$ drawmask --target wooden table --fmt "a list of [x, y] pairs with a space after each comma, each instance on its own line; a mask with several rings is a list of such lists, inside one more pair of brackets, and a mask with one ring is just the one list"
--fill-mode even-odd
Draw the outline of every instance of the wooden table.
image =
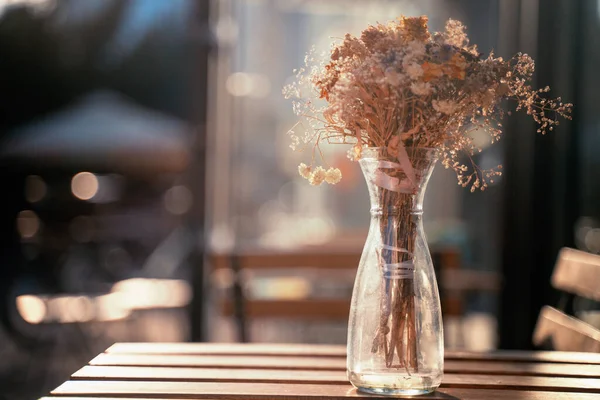
[[[376, 398], [359, 393], [347, 381], [345, 371], [345, 346], [273, 344], [236, 344], [180, 343], [176, 344], [120, 343], [112, 346], [74, 374], [71, 379], [54, 390], [45, 400], [120, 399], [311, 399]], [[502, 351], [490, 353], [446, 352], [445, 375], [441, 388], [433, 394], [420, 397], [431, 399], [475, 399], [538, 400], [542, 399], [571, 400], [600, 399], [600, 354], [587, 353]]]

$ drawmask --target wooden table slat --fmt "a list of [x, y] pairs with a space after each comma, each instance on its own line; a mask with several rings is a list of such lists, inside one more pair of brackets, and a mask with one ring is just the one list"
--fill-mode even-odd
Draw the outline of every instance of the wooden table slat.
[[522, 376], [571, 377], [575, 378], [582, 377], [592, 377], [596, 378], [600, 377], [600, 365], [578, 364], [540, 363], [505, 362], [498, 361], [494, 362], [486, 361], [461, 361], [451, 360], [444, 363], [444, 369], [445, 373], [485, 374], [494, 375], [518, 375]]
[[[246, 399], [294, 399], [315, 397], [329, 400], [339, 398], [358, 397], [363, 396], [349, 385], [287, 384], [244, 383], [226, 384], [215, 382], [125, 382], [103, 381], [68, 381], [51, 393], [62, 396], [108, 396], [121, 397], [128, 396], [156, 398], [188, 398], [203, 399], [217, 397], [228, 399], [237, 396]], [[418, 397], [433, 399], [451, 399], [450, 395], [463, 400], [476, 399], [520, 400], [557, 399], [598, 399], [598, 394], [575, 392], [564, 392], [501, 390], [484, 390], [469, 388], [443, 388], [433, 395]]]
[[187, 381], [191, 382], [208, 381], [219, 382], [217, 381], [231, 382], [240, 381], [261, 382], [328, 383], [348, 383], [345, 371], [292, 370], [272, 369], [225, 369], [203, 368], [179, 368], [157, 367], [86, 366], [75, 373], [71, 378], [82, 380], [125, 380], [170, 381]]
[[197, 355], [177, 355], [113, 354], [109, 353], [99, 355], [90, 361], [90, 365], [118, 366], [159, 366], [182, 367], [245, 368], [250, 367], [260, 369], [270, 368], [289, 369], [339, 370], [346, 368], [346, 360], [342, 358], [333, 358], [321, 357], [317, 358], [307, 357], [285, 357], [263, 356], [227, 356], [211, 355], [207, 356]]
[[[110, 347], [106, 352], [122, 354], [151, 354], [196, 355], [239, 355], [288, 356], [339, 357], [346, 358], [346, 347], [337, 345], [276, 344], [207, 343], [119, 343]], [[581, 364], [595, 364], [600, 365], [600, 353], [563, 352], [555, 351], [541, 351], [537, 352], [525, 351], [504, 351], [482, 352], [454, 351], [445, 351], [445, 360], [454, 360], [534, 362], [570, 363]]]
[[465, 361], [469, 360], [476, 361], [502, 361], [525, 362], [543, 362], [572, 364], [593, 364], [600, 365], [600, 353], [567, 352], [555, 351], [539, 351], [535, 352], [527, 351], [505, 351], [483, 352], [447, 351], [445, 354], [445, 360], [461, 360]]
[[[91, 361], [90, 365], [105, 366], [170, 367], [220, 368], [284, 369], [289, 370], [309, 369], [324, 371], [346, 371], [346, 362], [344, 358], [332, 357], [253, 356], [217, 355], [192, 355], [130, 354], [106, 353], [98, 356]], [[535, 363], [513, 362], [508, 361], [448, 360], [445, 364], [445, 372], [450, 373], [491, 374], [496, 375], [513, 374], [545, 376], [600, 377], [600, 365], [547, 363]]]
[[191, 355], [239, 355], [286, 356], [341, 357], [346, 358], [346, 347], [337, 345], [280, 344], [240, 343], [116, 343], [107, 349], [105, 353], [130, 354], [136, 354]]
[[[342, 369], [335, 371], [308, 370], [256, 369], [227, 369], [176, 367], [136, 367], [114, 366], [86, 366], [73, 374], [73, 378], [80, 379], [147, 380], [198, 380], [211, 378], [222, 379], [233, 373], [237, 375], [264, 381], [269, 380], [278, 380], [288, 376], [290, 380], [305, 381], [314, 381], [341, 380], [346, 383], [346, 371]], [[484, 364], [466, 363], [472, 366], [472, 369], [460, 368], [453, 369], [451, 364], [446, 369], [446, 377], [450, 374], [483, 375], [489, 375], [500, 376], [505, 375], [551, 377], [586, 378], [600, 378], [600, 368], [589, 369], [586, 365], [576, 366], [560, 367], [553, 364], [537, 364], [526, 366], [518, 364], [492, 363], [488, 366]]]
[[[132, 368], [128, 371], [123, 371], [116, 367], [112, 367], [112, 370], [106, 368], [90, 378], [95, 379], [101, 378], [110, 379], [125, 373], [137, 375], [137, 379], [162, 383], [176, 381], [184, 383], [189, 382], [249, 382], [272, 383], [309, 383], [332, 384], [348, 384], [346, 374], [340, 371], [332, 371], [262, 370], [224, 369], [220, 370], [208, 369], [170, 369], [152, 370], [147, 368], [143, 371]], [[562, 390], [600, 393], [600, 379], [586, 378], [547, 377], [532, 376], [449, 374], [445, 374], [441, 387], [486, 388], [507, 388], [527, 390]], [[81, 374], [74, 375], [81, 378]]]

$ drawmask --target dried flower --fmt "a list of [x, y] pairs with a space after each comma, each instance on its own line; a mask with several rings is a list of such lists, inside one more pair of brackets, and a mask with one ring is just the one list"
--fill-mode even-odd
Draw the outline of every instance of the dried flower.
[[455, 102], [446, 100], [432, 100], [432, 105], [433, 109], [443, 114], [450, 115], [452, 115], [456, 109], [457, 108], [457, 104]]
[[337, 168], [329, 168], [326, 173], [325, 180], [327, 183], [331, 184], [335, 184], [339, 183], [342, 177], [341, 171]]
[[405, 17], [403, 16], [399, 18], [399, 27], [403, 37], [404, 37], [408, 40], [406, 41], [415, 40], [423, 42], [426, 41], [430, 38], [430, 34], [427, 26], [428, 18], [427, 16], [413, 17]]
[[432, 88], [430, 84], [425, 82], [414, 82], [410, 85], [410, 89], [413, 94], [421, 96], [426, 96], [432, 93]]
[[417, 59], [424, 56], [426, 53], [426, 46], [424, 42], [416, 40], [412, 41], [411, 41], [407, 44], [406, 51], [412, 58]]
[[314, 169], [314, 171], [309, 175], [308, 179], [310, 184], [314, 186], [318, 186], [319, 185], [324, 181], [325, 181], [327, 173], [325, 169], [323, 167], [319, 166]]
[[385, 72], [385, 76], [388, 82], [393, 86], [399, 86], [402, 82], [404, 78], [404, 76], [396, 71], [394, 70], [389, 70]]
[[441, 78], [444, 74], [444, 67], [440, 64], [425, 61], [422, 66], [424, 73], [423, 81], [427, 82], [431, 81], [437, 78]]
[[412, 80], [416, 80], [422, 76], [423, 76], [424, 72], [423, 68], [419, 65], [416, 63], [409, 63], [405, 68], [406, 73]]
[[306, 179], [310, 179], [309, 178], [311, 174], [311, 167], [303, 163], [301, 163], [298, 167], [298, 171], [300, 175], [301, 176]]
[[360, 160], [362, 153], [362, 146], [357, 144], [347, 151], [347, 157], [352, 161], [356, 161]]
[[[498, 105], [506, 99], [516, 102], [516, 111], [525, 111], [537, 123], [539, 132], [543, 134], [554, 129], [560, 117], [570, 119], [572, 104], [546, 97], [549, 87], [536, 90], [529, 85], [534, 71], [534, 62], [528, 55], [519, 53], [508, 61], [491, 54], [482, 59], [475, 46], [470, 45], [465, 26], [458, 21], [449, 20], [443, 32], [430, 34], [427, 28], [427, 16], [410, 18], [402, 17], [390, 23], [369, 26], [358, 38], [346, 33], [342, 42], [333, 45], [329, 60], [316, 61], [311, 52], [306, 58], [305, 66], [296, 73], [297, 80], [284, 88], [285, 97], [292, 99], [294, 112], [303, 118], [290, 132], [292, 148], [299, 150], [310, 144], [314, 145], [313, 154], [321, 154], [321, 143], [341, 143], [353, 145], [347, 156], [354, 160], [360, 159], [363, 147], [386, 147], [393, 154], [401, 146], [438, 148], [443, 166], [455, 170], [460, 185], [484, 190], [489, 179], [500, 174], [499, 169], [481, 170], [469, 156], [471, 167], [458, 161], [461, 154], [471, 155], [479, 151], [470, 134], [474, 129], [489, 132], [492, 143], [499, 140], [502, 132], [499, 122], [506, 112]], [[327, 171], [320, 167], [315, 169], [301, 164], [298, 171], [314, 185], [339, 179], [335, 174], [326, 179]]]

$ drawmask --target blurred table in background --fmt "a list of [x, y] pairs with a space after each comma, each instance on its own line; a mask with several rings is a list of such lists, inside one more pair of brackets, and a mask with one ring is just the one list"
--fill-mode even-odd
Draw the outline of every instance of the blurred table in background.
[[[73, 375], [71, 379], [54, 390], [45, 400], [72, 400], [83, 397], [98, 398], [212, 399], [216, 398], [239, 399], [303, 399], [378, 398], [371, 395], [361, 395], [346, 379], [346, 348], [341, 346], [276, 344], [138, 343], [118, 343], [111, 347]], [[600, 395], [600, 354], [586, 353], [497, 351], [492, 353], [446, 352], [445, 375], [440, 391], [420, 398], [439, 399], [481, 399], [540, 400], [545, 399], [578, 400], [597, 399]]]

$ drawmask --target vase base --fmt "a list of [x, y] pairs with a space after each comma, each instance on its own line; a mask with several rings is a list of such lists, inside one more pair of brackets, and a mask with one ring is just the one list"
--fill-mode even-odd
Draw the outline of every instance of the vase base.
[[349, 373], [348, 377], [351, 383], [360, 391], [365, 393], [392, 396], [415, 396], [430, 393], [436, 390], [439, 386], [442, 380], [442, 374], [423, 373], [424, 372], [407, 375], [397, 372], [381, 372], [358, 373]]
[[380, 395], [393, 396], [416, 396], [431, 393], [436, 390], [435, 388], [425, 389], [409, 389], [387, 388], [361, 387], [357, 387], [357, 390], [364, 393]]

